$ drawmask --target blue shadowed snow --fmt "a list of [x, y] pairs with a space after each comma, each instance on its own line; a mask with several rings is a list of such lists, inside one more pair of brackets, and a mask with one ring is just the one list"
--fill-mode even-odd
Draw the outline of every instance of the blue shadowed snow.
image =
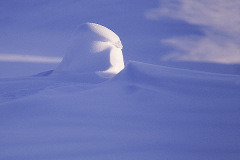
[[[153, 160], [157, 159], [182, 160], [235, 160], [240, 158], [240, 127], [240, 98], [239, 32], [239, 2], [232, 0], [202, 0], [198, 1], [170, 0], [139, 1], [135, 0], [110, 0], [88, 1], [64, 0], [52, 1], [40, 0], [36, 1], [22, 0], [0, 0], [0, 160], [24, 160], [28, 159], [41, 160], [123, 160], [127, 159], [136, 160]], [[89, 23], [79, 27], [79, 23], [93, 22], [104, 26]]]
[[238, 151], [239, 147], [239, 115], [240, 77], [235, 75], [224, 75], [169, 68], [137, 62], [130, 62], [125, 69], [112, 79], [102, 83], [89, 84], [78, 82], [75, 78], [63, 79], [58, 76], [41, 76], [22, 79], [2, 80], [0, 84], [1, 90], [0, 120], [1, 124], [0, 141], [0, 157], [4, 159], [91, 159], [159, 159], [217, 159], [236, 159], [240, 156]]

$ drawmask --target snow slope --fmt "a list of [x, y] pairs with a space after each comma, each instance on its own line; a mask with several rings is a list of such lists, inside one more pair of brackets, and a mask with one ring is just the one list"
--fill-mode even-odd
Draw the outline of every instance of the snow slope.
[[103, 81], [94, 80], [90, 82], [81, 75], [52, 75], [50, 71], [36, 76], [18, 79], [1, 79], [0, 86], [0, 159], [17, 160], [33, 159], [38, 160], [75, 160], [79, 159], [90, 160], [121, 160], [126, 159], [137, 160], [162, 159], [177, 160], [181, 159], [188, 160], [200, 160], [204, 159], [219, 160], [235, 160], [240, 158], [239, 148], [240, 144], [240, 100], [240, 76], [217, 74], [170, 68], [137, 62], [130, 62], [125, 69], [111, 79]]

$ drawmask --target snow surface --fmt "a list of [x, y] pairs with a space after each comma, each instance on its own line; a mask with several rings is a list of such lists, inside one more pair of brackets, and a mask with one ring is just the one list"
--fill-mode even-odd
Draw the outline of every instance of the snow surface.
[[0, 159], [17, 160], [33, 159], [38, 160], [77, 160], [81, 159], [88, 160], [121, 160], [125, 159], [138, 160], [153, 160], [157, 159], [182, 160], [201, 160], [205, 159], [218, 160], [236, 160], [240, 158], [240, 107], [240, 76], [209, 73], [172, 68], [131, 61], [121, 72], [111, 79], [104, 81], [91, 80], [83, 75], [53, 75], [51, 71], [43, 73], [30, 77], [16, 79], [0, 79]]
[[[124, 44], [124, 61], [132, 60], [124, 67], [121, 41], [117, 35], [105, 27], [90, 23], [79, 26], [73, 34], [71, 44], [62, 63], [56, 70], [51, 70], [58, 64], [46, 64], [10, 63], [6, 61], [0, 63], [0, 77], [20, 76], [23, 78], [10, 78], [0, 79], [0, 160], [131, 160], [240, 160], [240, 64], [224, 64], [206, 63], [219, 61], [224, 62], [239, 62], [239, 38], [238, 15], [239, 11], [235, 1], [223, 0], [219, 3], [203, 1], [165, 0], [157, 1], [141, 0], [116, 0], [82, 1], [70, 0], [46, 1], [21, 1], [9, 0], [0, 2], [1, 10], [0, 50], [1, 54], [18, 54], [48, 57], [62, 57], [70, 33], [78, 23], [90, 21], [105, 25], [117, 32]], [[175, 59], [180, 56], [190, 56], [184, 60], [192, 59], [197, 56], [199, 62], [189, 62], [163, 61], [164, 58]], [[149, 13], [160, 18], [155, 21], [149, 19]], [[29, 77], [21, 76], [39, 73]], [[185, 68], [176, 69], [170, 67]], [[205, 72], [190, 71], [199, 70]], [[159, 64], [152, 65], [147, 63]]]
[[67, 53], [60, 64], [54, 72], [81, 73], [88, 73], [95, 72], [100, 75], [104, 77], [111, 77], [116, 74], [120, 72], [124, 67], [124, 63], [122, 51], [123, 46], [118, 36], [114, 32], [107, 28], [98, 24], [92, 23], [86, 23], [79, 26], [73, 34], [72, 41]]

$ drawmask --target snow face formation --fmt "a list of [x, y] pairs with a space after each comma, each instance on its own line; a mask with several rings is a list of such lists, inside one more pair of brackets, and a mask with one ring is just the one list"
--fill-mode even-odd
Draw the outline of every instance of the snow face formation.
[[60, 64], [56, 69], [55, 72], [68, 72], [76, 74], [77, 73], [96, 73], [102, 77], [111, 77], [120, 72], [124, 67], [124, 63], [122, 51], [123, 47], [119, 38], [114, 32], [105, 27], [98, 24], [92, 23], [86, 23], [81, 25], [80, 25], [74, 33], [72, 39], [72, 41], [67, 53]]

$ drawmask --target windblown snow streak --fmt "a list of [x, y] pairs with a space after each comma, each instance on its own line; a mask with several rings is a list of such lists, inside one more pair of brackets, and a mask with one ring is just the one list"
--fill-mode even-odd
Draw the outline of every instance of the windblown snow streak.
[[58, 57], [49, 57], [39, 56], [29, 55], [25, 55], [9, 54], [0, 54], [0, 61], [13, 62], [21, 62], [38, 63], [57, 63], [61, 62], [62, 58]]

